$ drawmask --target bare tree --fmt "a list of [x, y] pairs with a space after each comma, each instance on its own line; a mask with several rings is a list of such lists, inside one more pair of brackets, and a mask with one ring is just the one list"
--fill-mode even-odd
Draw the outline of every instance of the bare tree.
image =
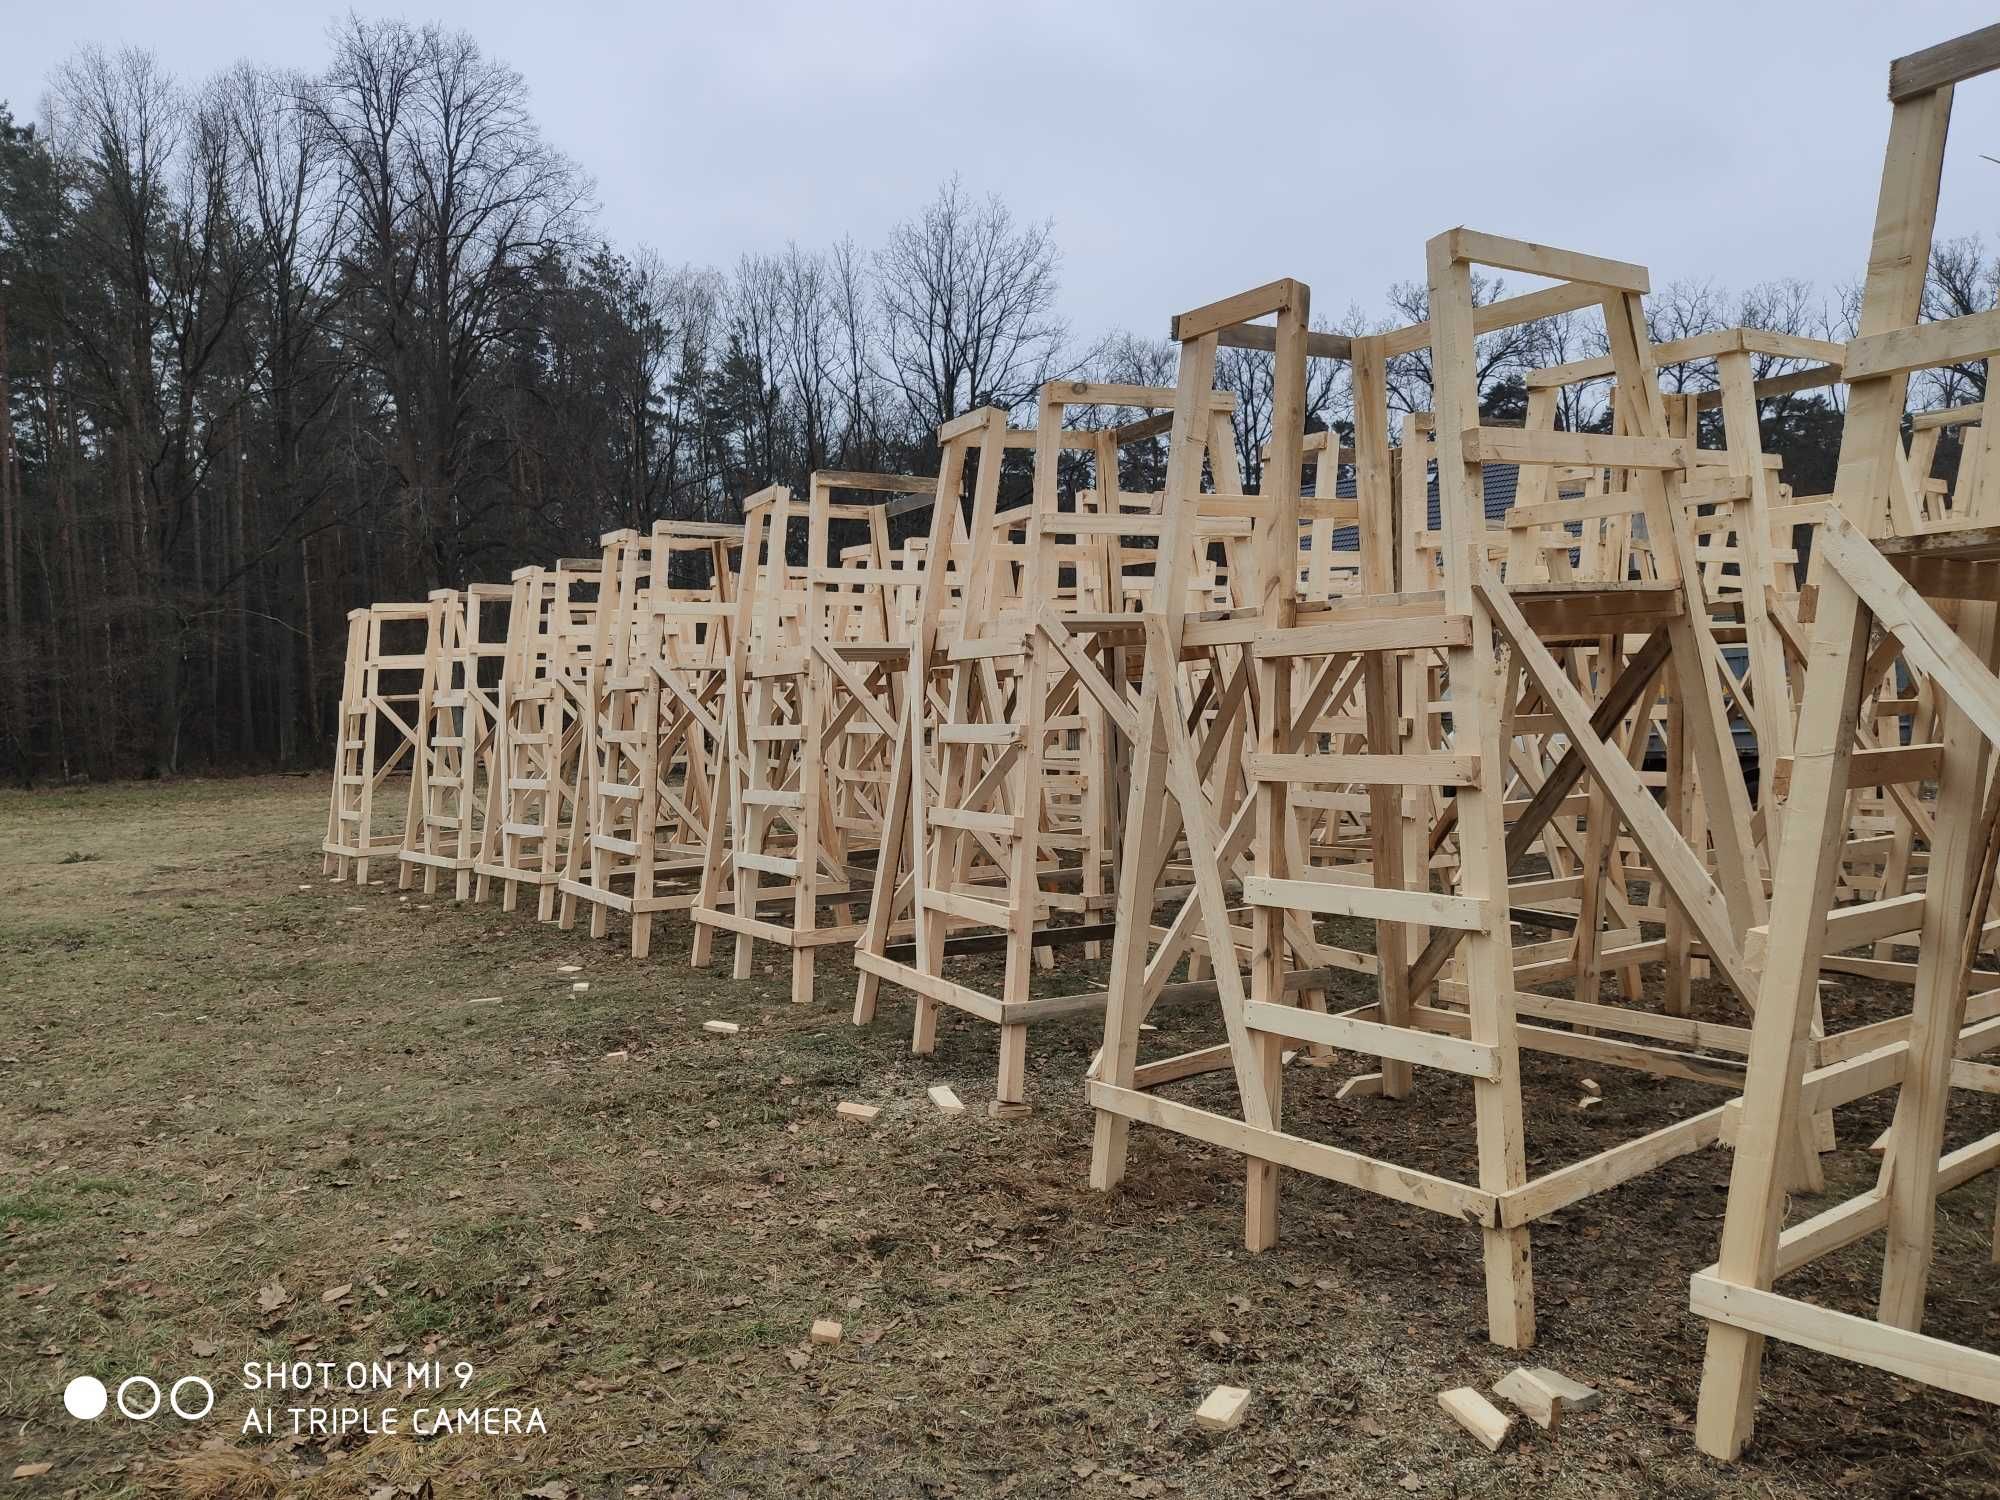
[[831, 297], [829, 267], [819, 254], [803, 251], [793, 241], [776, 261], [780, 317], [777, 334], [778, 370], [785, 383], [798, 425], [796, 469], [803, 474], [823, 466], [829, 454], [836, 393], [834, 382], [837, 356], [838, 317]]
[[[1526, 324], [1495, 331], [1477, 340], [1475, 350], [1477, 386], [1483, 405], [1494, 387], [1509, 378], [1518, 378], [1533, 361], [1534, 337]], [[1431, 351], [1427, 346], [1389, 360], [1387, 370], [1390, 408], [1401, 413], [1431, 411], [1434, 387]], [[1428, 288], [1424, 283], [1406, 282], [1391, 285], [1388, 300], [1399, 324], [1428, 322]], [[1482, 306], [1498, 300], [1506, 294], [1504, 281], [1474, 272], [1471, 278], [1472, 305]]]
[[844, 238], [833, 246], [827, 261], [827, 298], [837, 341], [835, 359], [843, 425], [840, 448], [842, 465], [853, 469], [876, 465], [883, 443], [882, 384], [874, 370], [878, 329], [871, 306], [872, 291], [867, 260], [852, 238]]
[[394, 417], [390, 454], [404, 488], [411, 539], [430, 560], [433, 582], [462, 572], [461, 532], [476, 517], [462, 508], [466, 478], [477, 462], [472, 418], [493, 347], [508, 334], [508, 300], [541, 255], [568, 245], [589, 187], [570, 162], [546, 144], [528, 111], [526, 87], [518, 71], [485, 57], [469, 34], [350, 16], [334, 37], [335, 57], [308, 104], [339, 166], [344, 190], [356, 216], [348, 270], [362, 292], [352, 324], [360, 349], [387, 389]]
[[1043, 382], [1066, 372], [1067, 324], [1055, 313], [1060, 258], [1051, 223], [1020, 225], [997, 195], [976, 203], [954, 176], [919, 217], [896, 226], [874, 261], [883, 340], [878, 374], [902, 396], [914, 424], [924, 432], [984, 403], [1011, 409], [1028, 399]]
[[[1981, 236], [1971, 234], [1934, 245], [1922, 300], [1922, 317], [1926, 320], [1942, 320], [1990, 310], [2000, 301], [2000, 258], [1988, 259]], [[1918, 382], [1928, 405], [1948, 407], [1985, 399], [1986, 365], [1982, 360], [1922, 371]]]
[[[1261, 484], [1263, 454], [1272, 437], [1275, 363], [1268, 353], [1241, 349], [1219, 349], [1215, 366], [1215, 386], [1236, 396], [1234, 427], [1237, 461], [1246, 490], [1255, 491]], [[1306, 431], [1330, 425], [1331, 409], [1338, 395], [1345, 405], [1346, 369], [1344, 363], [1316, 359], [1308, 361], [1305, 407]], [[1323, 324], [1315, 323], [1316, 331], [1326, 331]]]

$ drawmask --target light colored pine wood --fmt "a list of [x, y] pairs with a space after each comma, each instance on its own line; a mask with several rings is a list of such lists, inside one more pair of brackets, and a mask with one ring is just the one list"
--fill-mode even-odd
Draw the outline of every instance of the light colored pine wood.
[[1480, 1393], [1470, 1387], [1459, 1387], [1440, 1393], [1439, 1403], [1443, 1410], [1489, 1452], [1497, 1452], [1505, 1444], [1514, 1421]]

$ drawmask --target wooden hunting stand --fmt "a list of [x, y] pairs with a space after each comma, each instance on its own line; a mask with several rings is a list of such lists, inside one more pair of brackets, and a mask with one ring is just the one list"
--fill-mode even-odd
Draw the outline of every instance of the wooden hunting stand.
[[456, 899], [467, 899], [479, 855], [482, 815], [500, 775], [498, 682], [507, 651], [507, 617], [513, 594], [512, 586], [473, 584], [467, 589], [433, 591], [433, 635], [426, 648], [427, 666], [418, 708], [416, 746], [400, 858], [399, 888], [407, 890], [421, 869], [425, 894], [436, 893], [440, 872], [453, 872]]
[[475, 895], [485, 901], [493, 881], [501, 881], [503, 910], [514, 911], [522, 886], [538, 890], [537, 919], [547, 922], [556, 917], [556, 897], [582, 782], [581, 753], [601, 559], [560, 561], [555, 568], [527, 567], [513, 573], [506, 651], [498, 697], [494, 785], [487, 796]]
[[[1899, 59], [1890, 66], [1891, 127], [1857, 337], [1845, 350], [1849, 397], [1831, 516], [1820, 527], [1813, 560], [1817, 605], [1762, 976], [1719, 1260], [1692, 1278], [1691, 1307], [1710, 1324], [1695, 1439], [1713, 1457], [1735, 1458], [1751, 1438], [1765, 1341], [1773, 1337], [2000, 1404], [2000, 1356], [1922, 1333], [1939, 1194], [2000, 1165], [2000, 1131], [1941, 1155], [1952, 1088], [2000, 1092], [2000, 1069], [1973, 1060], [2000, 1045], [2000, 995], [1974, 963], [1993, 930], [1987, 921], [2000, 845], [2000, 780], [1993, 773], [2000, 732], [2000, 632], [2000, 466], [1982, 427], [1969, 488], [1962, 483], [1947, 526], [1926, 528], [1919, 514], [1929, 472], [1906, 465], [1900, 434], [1911, 371], [2000, 356], [2000, 311], [1919, 324], [1954, 86], [2000, 67], [2000, 25]], [[1923, 890], [1830, 910], [1848, 831], [1848, 792], [1858, 773], [1878, 783], [1936, 780], [1938, 797]], [[1785, 1195], [1773, 1144], [1790, 1138], [1801, 1115], [1895, 1088], [1896, 1109], [1874, 1188], [1785, 1228]], [[1805, 1047], [1824, 953], [1909, 933], [1918, 936], [1912, 1011], [1822, 1045], [1816, 1065]], [[1942, 697], [1939, 743], [1857, 744], [1859, 715], [1883, 659], [1899, 656]], [[1886, 1241], [1875, 1316], [1836, 1312], [1775, 1291], [1775, 1279], [1881, 1231]]]
[[[934, 1051], [940, 1006], [962, 1011], [1000, 1027], [996, 1111], [1025, 1109], [1028, 1022], [1102, 1007], [1103, 991], [1031, 997], [1032, 972], [1059, 946], [1097, 944], [1107, 937], [1105, 881], [1117, 836], [1116, 810], [1093, 783], [1116, 774], [1132, 709], [1131, 653], [1139, 644], [1138, 617], [1123, 610], [1129, 538], [1158, 536], [1152, 497], [1124, 495], [1119, 488], [1119, 448], [1162, 431], [1158, 417], [1094, 431], [1064, 428], [1070, 407], [1160, 409], [1173, 404], [1173, 391], [1068, 380], [1043, 387], [1036, 431], [1011, 432], [998, 408], [980, 408], [940, 427], [941, 465], [882, 841], [867, 923], [857, 947], [856, 1025], [873, 1021], [881, 979], [915, 993], [912, 1051]], [[946, 975], [946, 960], [989, 951], [1006, 956], [1002, 993], [994, 996]], [[1059, 464], [1065, 449], [1092, 454], [1096, 487], [1070, 511], [1060, 510]], [[1029, 504], [999, 509], [1004, 453], [1032, 449], [1033, 489]], [[1230, 399], [1205, 387], [1199, 398], [1203, 423], [1229, 429]], [[958, 499], [968, 477], [973, 485], [970, 522]]]
[[[816, 952], [829, 944], [852, 945], [861, 929], [853, 921], [852, 900], [871, 872], [855, 863], [873, 854], [881, 835], [883, 795], [900, 726], [909, 616], [922, 572], [915, 557], [890, 544], [887, 503], [901, 497], [925, 505], [935, 496], [935, 479], [816, 470], [802, 511], [782, 486], [746, 500], [746, 538], [734, 649], [729, 655], [723, 745], [726, 785], [704, 857], [700, 891], [693, 908], [695, 966], [706, 965], [716, 931], [735, 933], [734, 975], [747, 978], [757, 939], [789, 949], [793, 1003], [812, 1000]], [[794, 539], [803, 542], [804, 569], [795, 574], [788, 561]], [[873, 496], [872, 503], [834, 502], [835, 492]], [[836, 540], [835, 527], [863, 530], [859, 542]], [[833, 925], [822, 925], [822, 907], [831, 907]]]
[[[1282, 280], [1177, 318], [1181, 355], [1157, 589], [1144, 617], [1147, 672], [1138, 712], [1104, 1047], [1088, 1090], [1098, 1114], [1091, 1181], [1105, 1189], [1123, 1178], [1130, 1121], [1159, 1125], [1248, 1156], [1246, 1244], [1264, 1250], [1276, 1240], [1278, 1168], [1288, 1166], [1459, 1218], [1482, 1230], [1491, 1339], [1523, 1348], [1535, 1337], [1528, 1226], [1537, 1219], [1717, 1139], [1721, 1107], [1530, 1181], [1519, 1083], [1522, 1047], [1681, 1076], [1729, 1076], [1647, 1041], [1627, 1042], [1581, 1029], [1677, 1039], [1694, 1025], [1595, 1002], [1517, 994], [1510, 926], [1509, 875], [1586, 772], [1633, 836], [1727, 980], [1748, 989], [1739, 936], [1763, 916], [1763, 889], [1752, 877], [1746, 792], [1726, 732], [1708, 612], [1688, 591], [1697, 567], [1678, 502], [1690, 444], [1668, 436], [1641, 305], [1643, 268], [1456, 229], [1429, 243], [1430, 322], [1354, 340], [1308, 332], [1309, 292]], [[1413, 1065], [1465, 1077], [1474, 1089], [1479, 1183], [1472, 1187], [1283, 1131], [1282, 1050], [1288, 1041], [1335, 1047], [1382, 1059], [1383, 1093], [1406, 1093]], [[1602, 500], [1644, 517], [1654, 576], [1506, 585], [1492, 568], [1482, 506], [1484, 462], [1594, 469], [1613, 481]], [[1473, 341], [1478, 333], [1590, 305], [1602, 308], [1621, 401], [1614, 435], [1479, 426]], [[1355, 485], [1372, 591], [1325, 603], [1300, 603], [1295, 586], [1307, 357], [1350, 359], [1355, 390]], [[1433, 350], [1442, 593], [1401, 592], [1386, 566], [1396, 525], [1384, 377], [1387, 358], [1426, 346]], [[1198, 405], [1222, 342], [1274, 351], [1273, 440], [1259, 496], [1222, 499], [1200, 493], [1209, 446]], [[1615, 733], [1663, 671], [1686, 708], [1685, 738], [1711, 800], [1714, 878], [1641, 781]], [[1195, 940], [1205, 940], [1226, 1042], [1140, 1066], [1139, 1026]], [[1340, 1015], [1323, 1015], [1288, 998], [1313, 983], [1313, 922], [1322, 914], [1375, 921], [1379, 1001]], [[1180, 603], [1195, 514], [1227, 506], [1252, 517], [1243, 609], [1191, 620]], [[1374, 849], [1367, 871], [1310, 864], [1295, 835], [1294, 788], [1345, 784], [1369, 790]], [[1513, 735], [1517, 671], [1570, 745], [1508, 829], [1501, 784]], [[1400, 796], [1401, 788], [1449, 788], [1457, 856], [1438, 867], [1457, 889], [1433, 893], [1426, 864], [1409, 865], [1399, 820], [1429, 806]], [[1445, 656], [1446, 749], [1411, 748], [1402, 723], [1403, 663], [1436, 650]], [[1366, 753], [1326, 752], [1315, 688], [1355, 656], [1365, 662]], [[1255, 686], [1206, 722], [1183, 696], [1183, 662], [1228, 647], [1244, 652]], [[1550, 649], [1629, 636], [1642, 642], [1609, 671], [1593, 707]], [[1152, 944], [1148, 919], [1171, 846], [1184, 835], [1195, 888]], [[1241, 1113], [1232, 1116], [1165, 1097], [1160, 1088], [1220, 1068], [1233, 1072]], [[1249, 786], [1240, 800], [1216, 802], [1203, 770], [1219, 735], [1240, 734]], [[1558, 285], [1475, 309], [1470, 278], [1475, 263], [1554, 280]], [[1247, 946], [1234, 926], [1225, 886], [1235, 880], [1250, 914]], [[1426, 995], [1461, 944], [1457, 976], [1432, 1005]], [[1405, 439], [1405, 505], [1424, 471]], [[1578, 1030], [1519, 1024], [1527, 1005]]]
[[[716, 819], [734, 580], [728, 555], [743, 545], [743, 528], [730, 524], [660, 521], [648, 535], [628, 530], [606, 534], [602, 587], [585, 686], [577, 804], [560, 889], [560, 926], [573, 927], [579, 901], [590, 907], [590, 936], [603, 938], [613, 909], [630, 916], [630, 952], [635, 959], [648, 956], [654, 914], [692, 907], [712, 822]], [[677, 559], [702, 577], [694, 586], [676, 586], [673, 575]]]
[[[399, 856], [404, 840], [403, 829], [383, 830], [376, 827], [376, 792], [383, 782], [416, 754], [432, 643], [442, 635], [439, 622], [443, 607], [435, 598], [422, 604], [379, 604], [349, 612], [347, 647], [338, 720], [336, 761], [324, 847], [323, 873], [367, 885], [371, 859], [377, 855]], [[390, 732], [386, 744], [381, 733], [385, 724]]]

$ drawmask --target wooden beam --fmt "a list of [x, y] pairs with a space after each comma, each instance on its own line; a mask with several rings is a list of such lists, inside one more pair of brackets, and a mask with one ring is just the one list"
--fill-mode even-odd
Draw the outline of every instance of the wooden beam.
[[1888, 97], [1893, 103], [1974, 78], [2000, 66], [2000, 24], [1994, 24], [1893, 60], [1889, 70]]

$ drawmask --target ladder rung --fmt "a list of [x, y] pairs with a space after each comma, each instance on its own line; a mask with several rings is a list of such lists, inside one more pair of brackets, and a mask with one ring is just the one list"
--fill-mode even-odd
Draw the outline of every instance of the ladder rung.
[[1001, 745], [1013, 744], [1020, 740], [1022, 732], [1020, 725], [960, 724], [942, 724], [935, 730], [935, 738], [940, 743]]
[[1486, 903], [1481, 899], [1313, 879], [1279, 879], [1251, 876], [1243, 880], [1243, 894], [1246, 904], [1475, 931], [1485, 926]]
[[1021, 815], [1013, 814], [972, 811], [958, 808], [935, 807], [926, 809], [927, 821], [934, 827], [949, 828], [972, 832], [982, 832], [1010, 838], [1019, 837], [1023, 823]]
[[1391, 754], [1333, 753], [1288, 755], [1253, 754], [1246, 758], [1247, 775], [1258, 781], [1302, 782], [1319, 784], [1352, 783], [1375, 785], [1472, 787], [1478, 784], [1478, 757], [1443, 754]]

